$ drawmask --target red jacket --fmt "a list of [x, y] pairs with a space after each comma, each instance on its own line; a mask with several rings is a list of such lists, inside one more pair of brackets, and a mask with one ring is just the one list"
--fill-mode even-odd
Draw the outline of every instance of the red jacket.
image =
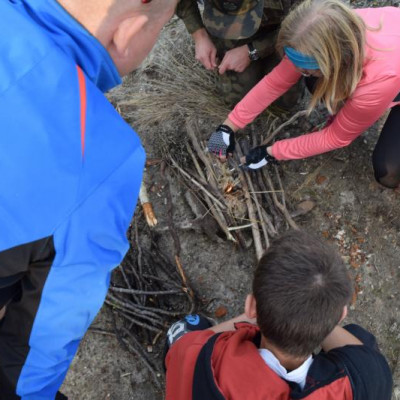
[[[210, 330], [197, 331], [186, 334], [172, 346], [166, 357], [167, 377], [166, 400], [251, 400], [288, 400], [292, 399], [327, 400], [389, 400], [391, 392], [391, 374], [386, 362], [379, 352], [366, 346], [344, 346], [345, 353], [333, 350], [327, 353], [322, 352], [313, 359], [303, 391], [297, 384], [285, 381], [269, 368], [259, 354], [258, 349], [261, 336], [258, 327], [245, 323], [236, 324], [236, 331], [230, 331], [217, 334]], [[380, 397], [365, 397], [364, 389], [354, 396], [354, 386], [362, 386], [358, 378], [364, 374], [350, 362], [345, 364], [346, 355], [351, 357], [354, 350], [358, 351], [361, 365], [366, 363], [365, 356], [370, 357], [369, 364], [378, 366], [374, 371], [366, 371], [365, 380], [370, 382], [372, 373], [386, 385], [377, 389]]]

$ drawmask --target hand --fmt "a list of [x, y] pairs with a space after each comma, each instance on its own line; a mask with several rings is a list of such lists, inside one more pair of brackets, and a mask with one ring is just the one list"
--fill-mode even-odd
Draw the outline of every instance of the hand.
[[219, 125], [216, 130], [210, 137], [209, 141], [207, 146], [209, 151], [217, 155], [221, 160], [225, 162], [227, 154], [232, 154], [235, 148], [234, 131], [227, 125]]
[[244, 157], [242, 161], [248, 168], [253, 169], [257, 169], [262, 167], [266, 165], [270, 162], [276, 162], [275, 158], [268, 154], [267, 149], [268, 145], [261, 145], [250, 150], [248, 154]]
[[209, 328], [213, 325], [210, 320], [205, 317], [196, 314], [192, 315], [188, 315], [184, 317], [184, 319], [178, 321], [171, 325], [167, 332], [167, 343], [169, 347], [187, 333], [198, 330], [204, 330]]
[[240, 73], [244, 71], [250, 64], [251, 61], [249, 57], [248, 48], [247, 44], [239, 47], [231, 49], [225, 53], [225, 55], [218, 68], [220, 76], [226, 72], [226, 71], [231, 70]]
[[192, 36], [195, 42], [195, 58], [208, 70], [214, 70], [217, 66], [217, 61], [216, 57], [217, 53], [216, 47], [214, 45], [205, 29], [201, 28], [192, 34]]

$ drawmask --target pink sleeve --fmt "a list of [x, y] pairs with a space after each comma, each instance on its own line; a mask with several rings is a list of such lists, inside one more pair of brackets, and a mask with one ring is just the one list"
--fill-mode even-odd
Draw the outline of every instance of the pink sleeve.
[[327, 152], [339, 148], [347, 146], [364, 131], [377, 121], [390, 106], [393, 100], [400, 89], [400, 77], [393, 75], [387, 75], [370, 84], [358, 88], [352, 97], [344, 105], [330, 125], [321, 131], [306, 134], [295, 138], [278, 141], [273, 145], [271, 150], [272, 154], [276, 159], [281, 160], [300, 159]]
[[242, 128], [254, 120], [260, 113], [298, 81], [301, 76], [300, 72], [295, 67], [291, 61], [285, 56], [280, 63], [255, 86], [249, 92], [236, 106], [228, 117], [237, 127]]

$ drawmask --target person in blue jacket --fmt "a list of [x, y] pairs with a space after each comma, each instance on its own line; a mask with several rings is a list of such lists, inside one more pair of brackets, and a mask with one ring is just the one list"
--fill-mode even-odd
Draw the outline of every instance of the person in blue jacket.
[[67, 398], [58, 392], [81, 339], [104, 301], [112, 269], [120, 263], [128, 248], [126, 233], [133, 214], [139, 191], [145, 159], [144, 151], [136, 134], [122, 119], [102, 94], [122, 82], [120, 77], [136, 68], [151, 49], [161, 28], [174, 12], [177, 0], [2, 0], [0, 4], [0, 236], [0, 308], [4, 317], [0, 323], [0, 400], [46, 400]]

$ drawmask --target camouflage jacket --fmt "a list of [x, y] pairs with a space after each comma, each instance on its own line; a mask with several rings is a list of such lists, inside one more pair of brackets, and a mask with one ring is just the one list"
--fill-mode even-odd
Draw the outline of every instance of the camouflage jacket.
[[[247, 39], [238, 41], [238, 45], [252, 42], [255, 47], [258, 51], [261, 57], [265, 57], [274, 52], [275, 47], [276, 35], [279, 29], [280, 23], [287, 14], [292, 6], [300, 0], [264, 0], [264, 11], [262, 20], [259, 28], [256, 34]], [[197, 0], [180, 0], [176, 12], [177, 16], [182, 19], [189, 33], [191, 34], [204, 27], [200, 11]]]

